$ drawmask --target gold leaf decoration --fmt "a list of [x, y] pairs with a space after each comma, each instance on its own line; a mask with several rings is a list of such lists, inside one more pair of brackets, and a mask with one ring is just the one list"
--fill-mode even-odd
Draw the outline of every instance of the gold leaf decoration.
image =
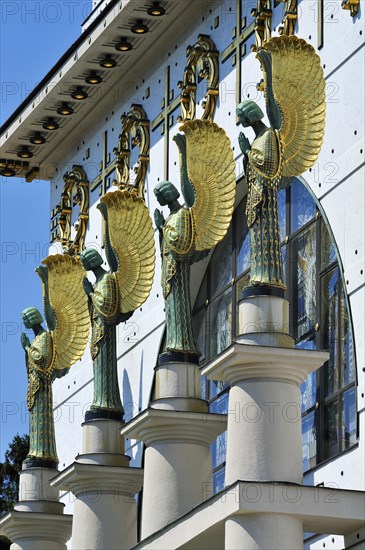
[[224, 130], [215, 123], [208, 120], [193, 120], [185, 123], [180, 129], [186, 134], [187, 162], [188, 174], [195, 191], [195, 202], [192, 208], [196, 235], [196, 251], [212, 249], [225, 236], [231, 221], [234, 206], [236, 185], [234, 156], [230, 140]]
[[83, 356], [88, 340], [90, 324], [87, 297], [83, 287], [83, 282], [86, 272], [78, 259], [69, 255], [62, 255], [58, 254], [49, 256], [42, 262], [48, 269], [49, 301], [56, 318], [56, 326], [52, 333], [54, 350], [54, 355], [52, 364], [53, 368], [60, 370], [70, 367]]
[[121, 297], [120, 312], [125, 313], [134, 311], [142, 305], [148, 297], [152, 287], [155, 265], [155, 254], [154, 231], [149, 211], [143, 199], [136, 196], [136, 194], [127, 190], [117, 191], [108, 193], [100, 199], [107, 206], [110, 243], [118, 259], [118, 269], [116, 273]]
[[283, 150], [283, 176], [295, 176], [304, 172], [312, 166], [317, 160], [323, 141], [325, 125], [325, 81], [320, 58], [312, 46], [296, 36], [284, 36], [271, 38], [262, 48], [271, 53], [272, 61], [273, 93], [282, 113], [283, 123], [279, 131]]

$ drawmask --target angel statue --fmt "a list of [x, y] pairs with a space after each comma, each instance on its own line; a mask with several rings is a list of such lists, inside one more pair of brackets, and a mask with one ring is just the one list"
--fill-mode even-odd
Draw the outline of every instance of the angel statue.
[[224, 237], [229, 227], [233, 212], [235, 196], [235, 164], [230, 141], [224, 130], [210, 120], [189, 120], [179, 129], [185, 133], [173, 137], [180, 151], [181, 189], [186, 204], [181, 205], [178, 201], [180, 194], [174, 185], [168, 181], [161, 182], [153, 189], [160, 206], [168, 205], [170, 213], [165, 221], [161, 210], [155, 209], [155, 222], [160, 234], [162, 265], [161, 283], [165, 302], [166, 326], [166, 341], [164, 350], [160, 357], [159, 362], [171, 360], [171, 354], [184, 361], [197, 362], [199, 354], [193, 332], [190, 293], [190, 265], [199, 260]]
[[91, 354], [93, 362], [94, 386], [94, 395], [90, 410], [86, 412], [85, 419], [108, 418], [122, 420], [124, 413], [119, 390], [117, 370], [117, 341], [116, 328], [118, 324], [129, 319], [135, 310], [141, 306], [149, 296], [153, 281], [155, 262], [154, 232], [149, 211], [143, 199], [128, 190], [117, 190], [102, 197], [98, 206], [105, 224], [104, 242], [106, 255], [110, 270], [109, 272], [102, 267], [103, 259], [95, 249], [86, 249], [81, 253], [80, 258], [86, 270], [94, 272], [95, 280], [94, 285], [85, 277], [84, 288], [89, 300], [89, 311], [92, 325]]
[[43, 320], [41, 313], [34, 307], [27, 308], [21, 313], [25, 327], [34, 331], [34, 338], [31, 342], [24, 332], [21, 336], [21, 342], [26, 354], [26, 364], [28, 379], [27, 404], [30, 415], [30, 449], [25, 463], [27, 467], [38, 466], [56, 468], [58, 463], [56, 448], [53, 412], [52, 383], [55, 379], [64, 376], [73, 364], [81, 358], [86, 347], [89, 333], [89, 321], [87, 300], [83, 290], [84, 269], [78, 260], [68, 255], [56, 255], [47, 257], [36, 270], [42, 281], [44, 309], [48, 330], [42, 326]]
[[281, 293], [286, 289], [283, 278], [277, 204], [277, 191], [287, 183], [289, 178], [303, 173], [316, 162], [322, 145], [325, 125], [325, 82], [320, 60], [313, 47], [297, 36], [283, 36], [272, 38], [263, 45], [256, 55], [260, 61], [264, 76], [264, 86], [267, 115], [270, 122], [269, 128], [262, 121], [264, 114], [258, 105], [253, 101], [244, 101], [237, 106], [237, 116], [243, 127], [252, 127], [255, 133], [255, 138], [251, 144], [243, 133], [239, 133], [239, 145], [244, 157], [244, 167], [248, 183], [248, 194], [246, 210], [247, 220], [250, 231], [251, 263], [250, 286], [261, 287], [262, 292], [273, 291]]

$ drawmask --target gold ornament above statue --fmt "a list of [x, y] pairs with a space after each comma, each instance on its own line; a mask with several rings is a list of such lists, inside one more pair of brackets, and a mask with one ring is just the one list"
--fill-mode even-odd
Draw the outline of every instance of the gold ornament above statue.
[[[119, 186], [119, 190], [128, 189], [138, 195], [139, 197], [144, 198], [145, 181], [149, 159], [150, 140], [149, 129], [150, 123], [144, 110], [141, 105], [133, 104], [128, 114], [124, 113], [121, 118], [122, 126], [117, 148], [114, 148], [114, 153], [117, 157], [116, 166], [117, 180], [113, 183]], [[139, 154], [136, 169], [136, 179], [130, 184], [130, 169], [131, 146], [139, 146]]]
[[297, 176], [309, 169], [316, 162], [322, 146], [325, 124], [325, 82], [320, 59], [313, 47], [297, 36], [284, 36], [271, 38], [256, 54], [260, 61], [264, 77], [264, 89], [267, 113], [270, 123], [270, 128], [261, 121], [264, 115], [259, 106], [253, 101], [244, 101], [237, 108], [238, 119], [244, 127], [252, 127], [256, 135], [252, 145], [241, 131], [239, 138], [239, 144], [244, 157], [244, 165], [249, 187], [246, 211], [250, 232], [251, 254], [251, 285], [260, 285], [285, 289], [282, 266], [277, 207], [277, 190], [283, 186], [283, 178]]
[[178, 83], [181, 90], [181, 97], [180, 101], [182, 113], [179, 121], [195, 120], [196, 112], [196, 97], [197, 81], [196, 72], [198, 68], [200, 78], [204, 78], [207, 82], [207, 92], [202, 104], [204, 111], [201, 119], [213, 120], [219, 88], [219, 73], [218, 52], [214, 42], [209, 36], [201, 34], [198, 38], [198, 42], [193, 46], [187, 47], [187, 62], [184, 72], [183, 81]]
[[[78, 255], [83, 250], [84, 245], [89, 214], [89, 182], [86, 173], [82, 167], [78, 165], [74, 165], [71, 171], [66, 173], [63, 177], [65, 184], [61, 196], [61, 200], [58, 209], [59, 213], [58, 220], [58, 235], [57, 240], [61, 242], [62, 247], [65, 252], [70, 255]], [[72, 216], [73, 207], [79, 203], [80, 211], [78, 220], [75, 224], [76, 235], [71, 238]]]

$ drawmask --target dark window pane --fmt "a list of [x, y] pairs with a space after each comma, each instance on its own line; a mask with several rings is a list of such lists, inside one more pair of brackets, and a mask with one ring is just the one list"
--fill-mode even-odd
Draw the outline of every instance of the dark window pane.
[[342, 370], [341, 377], [341, 387], [345, 386], [355, 380], [355, 368], [353, 342], [350, 328], [347, 308], [344, 293], [345, 292], [341, 291], [341, 323], [340, 362]]
[[324, 423], [324, 451], [325, 455], [324, 458], [329, 458], [335, 455], [339, 452], [339, 444], [338, 421], [338, 402], [336, 401], [325, 406]]
[[212, 297], [220, 290], [227, 286], [232, 281], [232, 232], [230, 228], [229, 232], [222, 242], [218, 245], [212, 257], [210, 268], [210, 297]]
[[329, 265], [337, 259], [336, 250], [335, 246], [325, 225], [324, 220], [321, 220], [321, 269], [325, 269]]
[[218, 493], [220, 491], [224, 489], [225, 472], [225, 468], [224, 467], [213, 473], [213, 481], [214, 493]]
[[210, 321], [209, 326], [209, 337], [210, 347], [209, 345], [210, 358], [214, 357], [220, 353], [231, 344], [232, 334], [232, 292], [230, 288], [220, 297], [211, 304], [209, 318]]
[[[316, 402], [316, 372], [312, 372], [301, 386], [301, 407], [302, 413], [314, 406]], [[314, 337], [313, 338], [297, 343], [296, 348], [300, 349], [304, 349], [315, 350], [316, 348]]]
[[306, 233], [299, 236], [295, 242], [295, 246], [296, 254], [294, 260], [297, 266], [296, 270], [297, 274], [296, 282], [294, 280], [294, 291], [296, 295], [297, 316], [296, 323], [296, 335], [298, 339], [314, 327], [316, 320], [316, 228], [314, 224]]
[[236, 224], [237, 232], [236, 236], [237, 250], [237, 276], [238, 276], [245, 271], [250, 268], [250, 249], [249, 230], [247, 224], [247, 218], [245, 213], [246, 203], [245, 199], [238, 208], [236, 212]]
[[338, 295], [338, 270], [334, 269], [322, 278], [322, 295], [321, 299], [322, 311], [323, 341], [323, 348], [330, 351], [330, 356], [329, 360], [325, 365], [325, 396], [330, 395], [338, 389]]
[[227, 432], [223, 432], [225, 433], [219, 435], [216, 440], [211, 446], [213, 468], [214, 468], [224, 463], [226, 459], [227, 439]]
[[228, 387], [228, 383], [223, 381], [216, 381], [210, 380], [209, 383], [209, 398], [211, 399], [213, 398], [220, 393], [226, 388]]
[[316, 216], [316, 205], [310, 193], [300, 181], [295, 179], [291, 187], [291, 232], [294, 232], [303, 226]]
[[284, 283], [287, 284], [287, 280], [286, 265], [287, 245], [282, 245], [281, 248], [281, 253], [283, 269], [283, 275]]
[[206, 349], [205, 344], [206, 346], [207, 314], [207, 310], [204, 308], [193, 316], [193, 326], [194, 334], [198, 348], [201, 354], [201, 357], [204, 358], [206, 354]]
[[302, 420], [302, 447], [303, 467], [303, 471], [307, 471], [316, 465], [316, 449], [317, 445], [316, 440], [315, 417], [315, 413], [313, 412], [304, 417]]
[[206, 376], [202, 376], [202, 398], [203, 400], [207, 400], [208, 398], [207, 394], [208, 382]]
[[210, 412], [218, 414], [226, 414], [228, 411], [228, 392], [226, 392], [210, 403], [210, 407], [209, 408]]
[[250, 275], [251, 274], [247, 273], [236, 282], [236, 335], [239, 335], [242, 331], [241, 332], [242, 327], [239, 327], [239, 304], [242, 298], [242, 293], [243, 289], [247, 287], [249, 285], [250, 279]]
[[[198, 293], [198, 295], [195, 301], [194, 310], [198, 309], [205, 304], [208, 296], [207, 295], [207, 276], [205, 275]], [[193, 295], [193, 287], [191, 290]]]
[[277, 196], [278, 212], [278, 216], [280, 236], [280, 240], [283, 241], [285, 238], [287, 233], [286, 228], [286, 189], [282, 189], [278, 191]]
[[349, 448], [352, 445], [356, 443], [356, 391], [355, 387], [352, 387], [343, 394], [341, 398], [341, 422], [342, 450]]

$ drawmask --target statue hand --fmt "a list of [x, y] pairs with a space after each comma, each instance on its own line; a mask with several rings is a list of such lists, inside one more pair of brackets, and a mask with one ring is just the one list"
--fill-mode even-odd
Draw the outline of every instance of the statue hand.
[[30, 345], [30, 341], [26, 334], [24, 333], [22, 333], [21, 336], [21, 343], [24, 350], [27, 351], [29, 349]]
[[271, 73], [272, 67], [272, 60], [270, 52], [267, 51], [261, 48], [260, 48], [256, 55], [256, 56], [259, 60], [262, 66], [265, 70], [267, 73]]
[[155, 209], [154, 216], [155, 223], [158, 229], [161, 230], [163, 229], [165, 221], [163, 216], [162, 212], [157, 209]]
[[93, 287], [90, 281], [89, 281], [86, 276], [83, 280], [83, 287], [87, 295], [90, 296], [93, 292]]
[[244, 134], [243, 132], [240, 132], [238, 139], [240, 148], [243, 154], [248, 154], [251, 148], [250, 143], [248, 139]]
[[45, 266], [39, 265], [35, 270], [35, 271], [39, 276], [44, 284], [47, 284], [48, 282], [48, 268]]

